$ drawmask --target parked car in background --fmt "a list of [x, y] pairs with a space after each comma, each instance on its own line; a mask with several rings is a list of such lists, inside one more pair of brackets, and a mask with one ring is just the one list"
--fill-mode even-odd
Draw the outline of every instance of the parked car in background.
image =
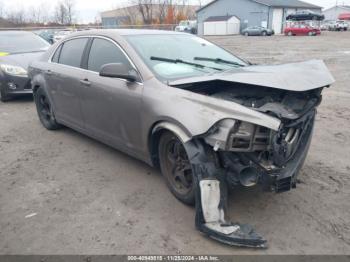
[[331, 23], [331, 21], [327, 20], [329, 21], [323, 21], [323, 22], [320, 26], [320, 30], [323, 31], [328, 31], [329, 29], [329, 27]]
[[54, 32], [51, 30], [36, 30], [38, 31], [33, 31], [33, 33], [34, 33], [41, 37], [45, 40], [50, 44], [53, 44], [54, 42]]
[[195, 20], [183, 20], [181, 21], [180, 21], [179, 25], [175, 27], [175, 31], [180, 32], [186, 32], [188, 33], [197, 34], [197, 21]]
[[195, 227], [207, 236], [230, 245], [265, 248], [267, 241], [246, 224], [231, 223], [224, 218], [227, 196], [227, 187], [243, 186], [248, 187], [258, 186], [265, 190], [279, 193], [291, 190], [296, 186], [297, 177], [307, 155], [314, 127], [316, 111], [322, 99], [322, 90], [335, 82], [323, 61], [318, 60], [280, 65], [252, 65], [207, 40], [185, 33], [156, 30], [125, 30], [97, 30], [75, 33], [53, 47], [38, 61], [33, 62], [29, 69], [38, 116], [43, 126], [50, 130], [58, 129], [62, 124], [94, 138], [160, 169], [167, 185], [176, 198], [187, 204], [196, 204]]
[[333, 21], [328, 24], [328, 30], [331, 31], [347, 31], [349, 26], [347, 22], [345, 21], [339, 20], [337, 21]]
[[30, 81], [27, 75], [27, 69], [29, 64], [40, 57], [49, 47], [49, 43], [37, 35], [31, 32], [17, 31], [0, 31], [0, 99], [3, 103], [17, 95], [27, 94], [31, 94], [32, 92]]
[[242, 29], [242, 34], [246, 36], [270, 36], [274, 34], [274, 31], [271, 29], [259, 26], [250, 26], [252, 27], [248, 27], [243, 30]]
[[58, 31], [53, 37], [53, 42], [55, 43], [61, 40], [67, 36], [73, 33], [74, 32], [76, 31], [70, 30], [69, 29], [67, 30]]
[[313, 11], [309, 10], [301, 10], [299, 11], [295, 11], [297, 12], [293, 14], [289, 14], [286, 18], [288, 20], [302, 21], [303, 20], [316, 20], [320, 21], [324, 20], [325, 16], [323, 14], [317, 13]]
[[303, 35], [314, 36], [319, 35], [321, 34], [321, 30], [317, 28], [312, 27], [308, 25], [302, 24], [295, 24], [297, 25], [292, 25], [285, 28], [284, 30], [284, 34], [290, 36], [305, 36]]

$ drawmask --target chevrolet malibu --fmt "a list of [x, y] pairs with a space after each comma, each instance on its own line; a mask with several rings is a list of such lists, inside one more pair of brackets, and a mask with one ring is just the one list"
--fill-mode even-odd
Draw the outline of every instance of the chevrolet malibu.
[[0, 100], [4, 102], [16, 96], [26, 94], [32, 94], [32, 91], [29, 79], [27, 75], [27, 68], [30, 62], [38, 58], [48, 49], [49, 45], [45, 40], [31, 32], [13, 31], [2, 31], [0, 34]]
[[225, 216], [225, 205], [228, 188], [259, 186], [268, 191], [285, 192], [296, 186], [296, 179], [308, 152], [314, 126], [316, 109], [321, 102], [322, 90], [332, 84], [334, 80], [323, 62], [318, 60], [280, 65], [254, 65], [203, 39], [185, 33], [147, 30], [97, 30], [73, 34], [52, 46], [40, 60], [32, 63], [29, 69], [36, 106], [41, 123], [49, 130], [55, 130], [64, 125], [96, 139], [160, 169], [171, 192], [181, 201], [187, 204], [195, 204], [196, 215], [195, 224], [198, 230], [211, 238], [230, 245], [265, 248], [268, 242], [248, 224], [231, 223]]

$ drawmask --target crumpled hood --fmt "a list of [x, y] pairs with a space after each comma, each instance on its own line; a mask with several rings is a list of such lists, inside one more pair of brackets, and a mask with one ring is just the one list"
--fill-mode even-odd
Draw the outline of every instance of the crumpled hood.
[[43, 55], [44, 51], [42, 52], [25, 53], [17, 54], [10, 54], [5, 56], [1, 56], [0, 59], [0, 64], [8, 64], [18, 66], [20, 66], [27, 70], [27, 69], [29, 65], [32, 61], [37, 60]]
[[233, 69], [228, 71], [203, 76], [187, 78], [173, 81], [168, 83], [171, 86], [176, 86], [185, 84], [214, 81], [224, 81], [247, 84], [266, 87], [281, 89], [292, 91], [305, 91], [322, 87], [328, 86], [335, 82], [335, 80], [322, 60], [311, 60], [305, 62], [293, 63], [278, 65], [255, 65]]

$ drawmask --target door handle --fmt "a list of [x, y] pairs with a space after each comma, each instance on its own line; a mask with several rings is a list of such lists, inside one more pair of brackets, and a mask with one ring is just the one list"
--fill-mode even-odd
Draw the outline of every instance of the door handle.
[[90, 86], [91, 84], [91, 82], [87, 79], [82, 79], [84, 80], [80, 80], [80, 83], [86, 86]]

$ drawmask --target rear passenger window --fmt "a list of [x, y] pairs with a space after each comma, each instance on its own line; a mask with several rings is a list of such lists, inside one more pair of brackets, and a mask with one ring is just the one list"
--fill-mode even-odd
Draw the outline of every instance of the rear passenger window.
[[88, 62], [88, 70], [99, 72], [102, 66], [109, 63], [121, 63], [126, 65], [130, 67], [131, 69], [131, 66], [128, 60], [122, 51], [116, 45], [111, 42], [107, 40], [96, 38], [93, 41], [90, 52]]
[[64, 43], [60, 53], [59, 62], [61, 64], [67, 65], [75, 67], [80, 67], [81, 65], [82, 56], [84, 51], [84, 49], [88, 40], [87, 38], [78, 38], [80, 39], [75, 39], [67, 41]]

